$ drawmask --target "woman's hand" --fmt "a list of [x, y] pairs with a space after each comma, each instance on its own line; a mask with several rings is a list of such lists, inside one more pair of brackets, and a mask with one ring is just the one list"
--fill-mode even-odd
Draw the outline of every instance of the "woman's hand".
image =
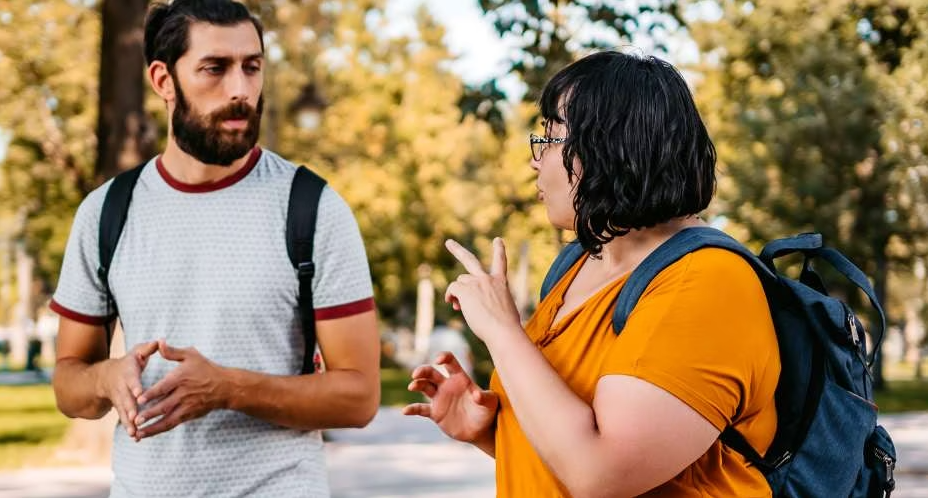
[[467, 323], [473, 332], [486, 343], [497, 331], [521, 330], [521, 320], [508, 286], [507, 271], [507, 260], [504, 243], [501, 238], [494, 238], [493, 243], [493, 254], [489, 274], [485, 271], [476, 256], [455, 241], [447, 240], [446, 247], [465, 268], [468, 272], [461, 275], [447, 287], [445, 301], [451, 303], [454, 308], [461, 310]]
[[430, 399], [431, 403], [418, 403], [407, 405], [403, 410], [404, 415], [419, 415], [433, 420], [446, 435], [459, 441], [473, 443], [487, 438], [491, 433], [499, 403], [499, 397], [491, 391], [482, 390], [463, 370], [454, 355], [449, 352], [442, 352], [437, 356], [436, 363], [445, 367], [448, 372], [447, 377], [432, 365], [424, 365], [416, 368], [412, 374], [412, 382], [408, 385], [409, 390], [423, 393]]

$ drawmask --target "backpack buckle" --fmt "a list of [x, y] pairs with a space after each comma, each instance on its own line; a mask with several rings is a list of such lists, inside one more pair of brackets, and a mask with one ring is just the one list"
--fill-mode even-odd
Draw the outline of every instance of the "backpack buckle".
[[300, 278], [307, 277], [312, 278], [315, 272], [315, 268], [314, 263], [310, 261], [311, 262], [304, 262], [299, 264], [297, 268], [297, 273]]

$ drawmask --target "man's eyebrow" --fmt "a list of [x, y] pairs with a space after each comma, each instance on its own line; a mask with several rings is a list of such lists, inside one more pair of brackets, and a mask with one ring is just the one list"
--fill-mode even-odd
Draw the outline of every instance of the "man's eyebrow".
[[[209, 55], [201, 58], [200, 63], [212, 63], [222, 65], [230, 65], [235, 62], [235, 58], [230, 56], [215, 56]], [[248, 54], [242, 58], [245, 61], [263, 60], [264, 55], [261, 53]]]

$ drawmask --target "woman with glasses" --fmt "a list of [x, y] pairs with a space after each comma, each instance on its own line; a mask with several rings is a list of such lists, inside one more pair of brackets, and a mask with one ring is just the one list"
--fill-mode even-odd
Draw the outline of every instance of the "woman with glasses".
[[545, 135], [530, 138], [539, 196], [554, 227], [574, 231], [585, 253], [553, 287], [523, 327], [507, 286], [505, 249], [501, 240], [495, 238], [492, 263], [485, 269], [475, 256], [452, 240], [446, 245], [468, 271], [447, 287], [446, 299], [462, 312], [473, 332], [486, 343], [496, 368], [488, 391], [481, 390], [464, 374], [451, 354], [440, 355], [436, 362], [449, 369], [446, 377], [430, 365], [416, 368], [409, 388], [429, 396], [431, 402], [408, 405], [404, 413], [429, 417], [449, 436], [475, 445], [496, 459], [498, 495], [502, 497], [597, 496], [771, 496], [770, 488], [761, 472], [719, 441], [720, 432], [732, 425], [762, 454], [770, 444], [776, 428], [774, 397], [780, 366], [775, 333], [762, 286], [751, 267], [739, 255], [712, 248], [694, 251], [665, 269], [649, 284], [620, 334], [613, 332], [612, 316], [617, 296], [631, 271], [658, 246], [680, 230], [705, 224], [696, 216], [707, 207], [715, 189], [715, 152], [683, 77], [669, 64], [657, 58], [606, 52], [590, 55], [564, 68], [547, 83], [540, 101]]

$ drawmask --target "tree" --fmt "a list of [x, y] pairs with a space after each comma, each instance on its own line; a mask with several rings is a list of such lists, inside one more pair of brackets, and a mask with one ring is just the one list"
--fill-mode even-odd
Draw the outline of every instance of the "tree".
[[[717, 143], [722, 177], [720, 181], [721, 211], [746, 228], [752, 240], [765, 240], [801, 231], [821, 231], [827, 243], [837, 246], [872, 277], [878, 298], [887, 303], [887, 277], [893, 263], [910, 268], [915, 253], [893, 252], [893, 242], [924, 238], [925, 226], [913, 217], [917, 204], [900, 193], [912, 190], [913, 159], [900, 150], [909, 140], [899, 134], [898, 125], [910, 130], [918, 119], [910, 113], [911, 99], [892, 91], [900, 75], [917, 67], [923, 70], [924, 62], [907, 55], [914, 41], [925, 36], [912, 5], [901, 3], [795, 0], [775, 3], [723, 2], [723, 19], [693, 28], [696, 38], [704, 50], [707, 62], [699, 93], [708, 126]], [[877, 363], [875, 385], [882, 386], [882, 370]]]
[[545, 83], [559, 70], [588, 50], [614, 48], [629, 43], [653, 43], [658, 50], [665, 50], [666, 37], [682, 29], [685, 25], [681, 10], [681, 2], [674, 0], [656, 0], [630, 3], [612, 0], [567, 2], [560, 0], [480, 0], [480, 6], [502, 37], [517, 41], [518, 50], [512, 58], [512, 70], [526, 83], [528, 90], [524, 97], [526, 101], [536, 101]]
[[147, 85], [144, 80], [143, 23], [149, 0], [103, 0], [101, 5], [102, 17], [102, 38], [100, 56], [97, 158], [94, 183], [99, 184], [121, 172], [137, 165], [155, 155], [156, 133], [144, 108]]
[[86, 55], [96, 53], [100, 38], [100, 19], [97, 11], [87, 3], [51, 1], [24, 2], [5, 0], [0, 2], [0, 68], [4, 75], [4, 85], [0, 85], [0, 128], [11, 136], [6, 156], [0, 168], [0, 211], [16, 214], [21, 223], [16, 238], [25, 242], [28, 253], [36, 259], [36, 275], [47, 289], [54, 284], [67, 238], [71, 216], [84, 194], [93, 187], [96, 138], [98, 59]]
[[[380, 4], [357, 5], [344, 2], [333, 31], [332, 45], [339, 51], [322, 51], [321, 63], [328, 69], [322, 82], [330, 101], [320, 130], [305, 130], [290, 126], [281, 127], [282, 141], [295, 149], [288, 153], [320, 169], [354, 209], [366, 240], [381, 314], [387, 321], [411, 325], [419, 264], [429, 263], [436, 286], [439, 290], [460, 270], [443, 246], [444, 239], [452, 238], [487, 251], [491, 235], [505, 235], [506, 222], [525, 231], [521, 223], [531, 175], [527, 159], [507, 163], [504, 142], [485, 122], [463, 116], [456, 105], [464, 91], [462, 81], [448, 69], [450, 57], [442, 41], [445, 32], [423, 9], [417, 14], [417, 33], [391, 38], [380, 36], [385, 19]], [[528, 148], [519, 137], [521, 156], [527, 156]], [[450, 312], [443, 307], [438, 310], [439, 319]]]

